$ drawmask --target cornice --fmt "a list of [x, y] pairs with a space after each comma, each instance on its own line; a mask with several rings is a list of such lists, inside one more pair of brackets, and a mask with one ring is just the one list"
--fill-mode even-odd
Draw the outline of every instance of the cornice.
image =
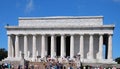
[[92, 29], [96, 29], [94, 30], [101, 29], [114, 29], [115, 25], [99, 25], [95, 26], [97, 25], [93, 26], [95, 25], [90, 26], [92, 25], [85, 26], [81, 26], [77, 25], [79, 26], [50, 26], [52, 27], [48, 26], [50, 27], [41, 26], [43, 27], [37, 26], [38, 27], [34, 26], [5, 26], [5, 27], [8, 31], [9, 29], [14, 30], [23, 30], [21, 29], [26, 30], [33, 30], [37, 29], [35, 30], [40, 29], [53, 29], [51, 30], [60, 29], [74, 29], [72, 30], [77, 29], [82, 29], [80, 30], [84, 29], [88, 29], [86, 30]]
[[51, 16], [47, 17], [20, 17], [17, 19], [22, 20], [43, 20], [56, 19], [86, 19], [99, 18], [103, 18], [103, 16]]

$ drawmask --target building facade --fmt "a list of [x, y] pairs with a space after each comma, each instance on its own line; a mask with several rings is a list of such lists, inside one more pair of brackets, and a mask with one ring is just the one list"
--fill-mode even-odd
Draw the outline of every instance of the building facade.
[[6, 26], [8, 38], [8, 56], [7, 60], [12, 59], [18, 61], [19, 61], [21, 57], [21, 53], [24, 53], [24, 57], [26, 60], [33, 61], [40, 61], [37, 59], [42, 58], [43, 58], [49, 55], [52, 58], [60, 57], [58, 58], [68, 57], [68, 56], [72, 59], [75, 55], [80, 54], [81, 61], [85, 63], [114, 63], [113, 59], [112, 58], [112, 39], [114, 27], [114, 25], [103, 25], [103, 16], [56, 16], [54, 17], [19, 17], [19, 25], [17, 26]]

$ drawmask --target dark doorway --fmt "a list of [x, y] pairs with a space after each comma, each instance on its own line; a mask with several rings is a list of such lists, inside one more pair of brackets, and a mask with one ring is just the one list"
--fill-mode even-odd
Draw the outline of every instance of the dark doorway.
[[47, 44], [48, 48], [48, 51], [47, 52], [49, 56], [51, 52], [51, 38], [52, 37], [48, 36], [48, 41], [47, 39], [48, 45]]
[[61, 42], [61, 38], [62, 37], [58, 36], [56, 38], [56, 56], [60, 56], [60, 50]]
[[70, 56], [70, 36], [66, 36], [66, 56]]

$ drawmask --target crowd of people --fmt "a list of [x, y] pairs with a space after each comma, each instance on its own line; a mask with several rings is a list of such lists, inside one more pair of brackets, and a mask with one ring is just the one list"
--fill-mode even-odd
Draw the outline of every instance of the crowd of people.
[[[54, 59], [52, 63], [51, 61], [49, 62], [45, 62], [45, 63], [41, 68], [38, 64], [38, 68], [36, 65], [31, 65], [27, 67], [25, 65], [24, 68], [22, 66], [18, 65], [18, 67], [15, 67], [9, 64], [5, 64], [7, 63], [1, 65], [0, 68], [1, 69], [116, 69], [115, 67], [109, 67], [105, 68], [99, 67], [85, 66], [77, 67], [73, 64], [75, 63], [68, 63], [68, 66], [67, 64], [63, 64], [58, 62], [54, 62]], [[120, 69], [118, 67], [117, 69]]]
[[0, 69], [5, 69], [6, 68], [10, 69], [11, 67], [11, 65], [7, 63], [3, 63], [0, 65]]
[[70, 59], [69, 57], [63, 58], [52, 58], [49, 56], [40, 60], [42, 61], [38, 63], [42, 63], [40, 64], [34, 64], [30, 63], [30, 62], [26, 64], [26, 63], [23, 65], [20, 64], [16, 66], [12, 65], [14, 64], [3, 63], [0, 67], [0, 69], [6, 69], [4, 68], [11, 69], [117, 69], [114, 67], [103, 68], [99, 66], [95, 67], [96, 66], [87, 66], [89, 65], [83, 66], [82, 63], [81, 64], [80, 60], [79, 56], [75, 56], [74, 59]]

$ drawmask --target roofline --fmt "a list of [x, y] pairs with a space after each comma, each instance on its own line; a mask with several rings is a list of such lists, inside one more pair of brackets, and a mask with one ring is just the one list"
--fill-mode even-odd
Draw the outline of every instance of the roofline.
[[17, 19], [22, 20], [32, 20], [45, 19], [88, 19], [99, 18], [103, 18], [103, 16], [50, 16], [46, 17], [20, 17]]
[[6, 29], [29, 29], [33, 28], [31, 29], [35, 28], [33, 29], [44, 28], [44, 29], [47, 28], [45, 29], [52, 28], [57, 28], [55, 29], [60, 28], [66, 29], [64, 28], [68, 29], [66, 28], [74, 28], [72, 29], [77, 28], [82, 28], [80, 29], [89, 28], [109, 28], [114, 29], [115, 27], [115, 25], [96, 25], [98, 26], [88, 25], [84, 26], [80, 25], [82, 26], [69, 26], [65, 27], [67, 26], [63, 26], [51, 27], [45, 27], [41, 26], [43, 27], [36, 26], [38, 27], [34, 26], [5, 26]]

